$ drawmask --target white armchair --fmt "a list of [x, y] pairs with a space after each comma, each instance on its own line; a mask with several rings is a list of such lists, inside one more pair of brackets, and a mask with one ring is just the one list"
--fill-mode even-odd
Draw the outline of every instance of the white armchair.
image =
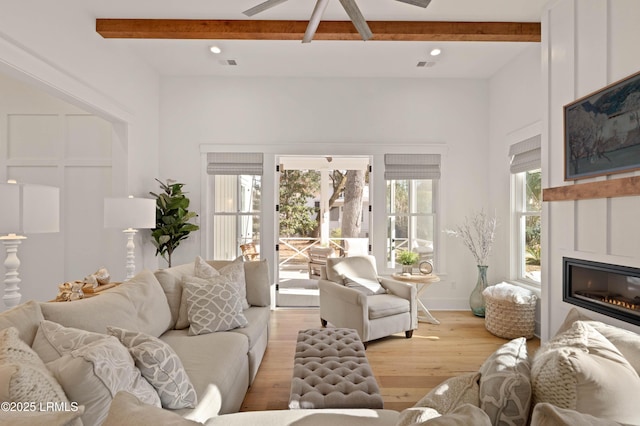
[[374, 257], [368, 255], [342, 258], [328, 258], [326, 266], [326, 279], [319, 280], [318, 284], [320, 292], [320, 314], [322, 326], [326, 326], [328, 322], [337, 327], [356, 329], [362, 341], [366, 342], [388, 336], [395, 333], [404, 332], [407, 338], [411, 338], [418, 324], [417, 319], [416, 289], [413, 285], [378, 276]]

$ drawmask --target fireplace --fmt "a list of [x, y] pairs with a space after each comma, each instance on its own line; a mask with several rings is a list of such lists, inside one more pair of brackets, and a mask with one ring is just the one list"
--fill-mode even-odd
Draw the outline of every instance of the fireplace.
[[636, 268], [563, 257], [563, 301], [615, 318], [640, 326], [640, 268]]

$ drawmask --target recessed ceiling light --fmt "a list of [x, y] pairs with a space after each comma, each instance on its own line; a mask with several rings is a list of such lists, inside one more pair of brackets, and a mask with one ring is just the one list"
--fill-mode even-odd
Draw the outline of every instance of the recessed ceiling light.
[[215, 54], [220, 54], [222, 50], [221, 49], [220, 47], [216, 46], [211, 46], [210, 49], [211, 52]]
[[435, 48], [431, 50], [430, 55], [433, 56], [437, 56], [441, 54], [441, 49], [437, 48]]

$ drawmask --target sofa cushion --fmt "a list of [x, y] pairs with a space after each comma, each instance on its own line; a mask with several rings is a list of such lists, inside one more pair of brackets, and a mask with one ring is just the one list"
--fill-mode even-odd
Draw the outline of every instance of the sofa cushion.
[[267, 307], [271, 305], [270, 282], [270, 274], [268, 264], [266, 260], [262, 260], [258, 261], [244, 262], [245, 271], [246, 291], [246, 296], [248, 303], [252, 306]]
[[66, 403], [69, 407], [69, 401], [64, 391], [46, 367], [44, 363], [38, 356], [35, 351], [19, 338], [18, 330], [14, 326], [0, 330], [0, 401], [22, 402], [44, 404], [51, 402]]
[[[183, 289], [182, 282], [183, 276], [188, 275], [193, 275], [195, 264], [192, 262], [165, 269], [160, 269], [154, 272], [154, 274], [164, 291], [171, 313], [171, 328], [178, 328], [176, 324], [179, 316]], [[188, 323], [182, 327], [180, 329], [188, 327]]]
[[402, 411], [400, 415], [400, 419], [397, 425], [408, 425], [425, 421], [434, 417], [434, 412], [438, 415], [448, 414], [457, 407], [467, 403], [479, 407], [479, 385], [480, 373], [475, 372], [464, 374], [450, 378], [446, 380], [433, 389], [412, 407]]
[[616, 347], [625, 358], [633, 367], [640, 376], [640, 336], [636, 333], [597, 321], [593, 320], [589, 317], [581, 313], [576, 308], [572, 308], [557, 332], [559, 334], [570, 329], [575, 321], [585, 321], [593, 328], [599, 332]]
[[246, 318], [248, 322], [247, 326], [230, 330], [232, 332], [241, 334], [247, 337], [250, 351], [254, 346], [263, 336], [265, 327], [267, 326], [270, 320], [270, 309], [266, 309], [262, 307], [253, 307], [253, 306], [247, 310], [243, 311], [243, 314]]
[[[198, 403], [190, 418], [198, 421], [202, 421], [221, 412], [237, 411], [248, 388], [248, 342], [246, 337], [238, 333], [225, 332], [194, 336], [190, 336], [186, 330], [168, 330], [160, 339], [170, 345], [180, 359], [196, 391]], [[235, 392], [238, 387], [241, 392]]]
[[601, 334], [586, 322], [578, 321], [567, 331], [556, 336], [540, 348], [533, 359], [532, 376], [535, 402], [547, 402], [562, 408], [570, 409], [602, 418], [624, 423], [638, 423], [638, 395], [640, 395], [640, 378], [634, 369], [616, 348]]
[[549, 403], [539, 403], [534, 406], [530, 426], [574, 426], [578, 425], [583, 426], [623, 426], [615, 421], [597, 418], [588, 414], [581, 413], [571, 410], [559, 408]]
[[447, 414], [435, 417], [422, 422], [414, 423], [410, 426], [467, 426], [471, 425], [476, 426], [492, 426], [492, 423], [488, 415], [480, 408], [471, 404], [463, 404]]
[[531, 401], [530, 363], [527, 352], [526, 339], [522, 337], [513, 340], [503, 345], [485, 360], [479, 370], [481, 375], [479, 392], [480, 406], [488, 415], [492, 424], [526, 425], [528, 420]]
[[108, 327], [109, 334], [118, 338], [123, 345], [127, 347], [143, 377], [155, 388], [160, 398], [163, 407], [172, 409], [187, 408], [194, 408], [197, 401], [197, 396], [189, 378], [179, 358], [169, 345], [155, 337], [141, 333], [114, 327]]
[[344, 284], [344, 280], [345, 276], [358, 277], [366, 278], [372, 280], [377, 280], [378, 276], [375, 263], [375, 257], [366, 255], [368, 256], [339, 257], [335, 258], [327, 258], [326, 269], [327, 279], [340, 284]]
[[115, 396], [112, 402], [106, 419], [102, 426], [120, 426], [129, 424], [139, 426], [201, 426], [201, 423], [196, 422], [183, 418], [177, 414], [142, 402], [134, 395], [125, 391], [120, 391]]
[[68, 410], [62, 411], [34, 411], [30, 412], [4, 411], [0, 411], [0, 424], [7, 426], [31, 426], [35, 425], [58, 426], [82, 426], [80, 418], [84, 413], [84, 406], [78, 406], [72, 405]]
[[14, 307], [4, 312], [0, 313], [0, 329], [4, 329], [10, 327], [15, 327], [19, 333], [20, 339], [30, 346], [32, 345], [34, 339], [40, 323], [44, 318], [39, 303], [35, 301], [31, 300]]
[[248, 322], [242, 311], [241, 294], [236, 283], [231, 281], [228, 276], [222, 275], [205, 280], [194, 277], [185, 278], [183, 299], [185, 299], [190, 326], [189, 334], [196, 335], [228, 330], [246, 326]]
[[409, 312], [410, 312], [410, 304], [408, 300], [389, 294], [379, 294], [367, 298], [369, 320], [376, 319]]
[[68, 303], [51, 302], [40, 304], [45, 319], [70, 327], [106, 334], [106, 326], [113, 326], [125, 328], [146, 333], [157, 337], [169, 328], [171, 321], [171, 313], [163, 289], [151, 271], [144, 270], [129, 280], [114, 288], [104, 291], [98, 296]]
[[81, 419], [85, 425], [100, 425], [106, 417], [111, 402], [116, 393], [121, 390], [126, 390], [134, 394], [147, 403], [160, 407], [160, 400], [155, 390], [140, 374], [127, 350], [114, 336], [104, 336], [104, 338], [80, 347], [47, 364], [47, 366], [61, 385], [70, 399], [85, 407], [85, 412]]
[[281, 426], [285, 425], [294, 426], [387, 426], [394, 425], [399, 413], [393, 410], [351, 409], [300, 409], [298, 410], [278, 410], [243, 412], [214, 417], [206, 421], [205, 426], [244, 426], [248, 425], [271, 426]]

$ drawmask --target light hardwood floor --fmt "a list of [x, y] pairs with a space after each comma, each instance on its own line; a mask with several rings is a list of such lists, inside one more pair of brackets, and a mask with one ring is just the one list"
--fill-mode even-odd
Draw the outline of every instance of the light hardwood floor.
[[[411, 339], [406, 339], [403, 333], [368, 343], [366, 354], [382, 393], [385, 408], [399, 411], [412, 406], [429, 391], [447, 378], [467, 372], [476, 372], [484, 360], [500, 346], [508, 341], [491, 335], [484, 327], [484, 319], [475, 317], [468, 311], [435, 311], [433, 315], [441, 321], [440, 325], [421, 323]], [[271, 333], [268, 347], [256, 378], [244, 400], [241, 411], [287, 409], [297, 334], [299, 330], [320, 327], [319, 311], [315, 309], [279, 309], [271, 313]], [[529, 354], [533, 354], [541, 342], [535, 338], [528, 341]]]

